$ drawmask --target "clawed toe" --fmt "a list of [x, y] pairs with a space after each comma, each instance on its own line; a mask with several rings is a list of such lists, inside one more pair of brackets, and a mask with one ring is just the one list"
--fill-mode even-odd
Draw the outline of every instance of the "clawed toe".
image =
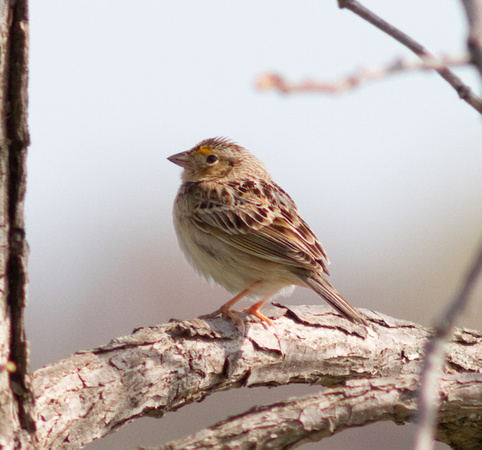
[[222, 310], [220, 309], [217, 310], [211, 313], [205, 314], [198, 316], [198, 318], [203, 319], [209, 318], [213, 318], [215, 317], [224, 315]]
[[249, 307], [241, 311], [248, 314], [253, 315], [260, 319], [261, 321], [266, 323], [270, 326], [274, 326], [274, 325], [273, 321], [264, 315], [258, 310], [254, 309], [254, 311], [251, 306], [250, 309]]
[[200, 319], [212, 318], [220, 316], [227, 317], [231, 318], [236, 324], [240, 331], [244, 336], [245, 332], [245, 325], [243, 320], [237, 315], [238, 311], [234, 311], [230, 309], [222, 307], [214, 312], [199, 316]]
[[274, 326], [273, 322], [269, 318], [262, 314], [259, 310], [263, 305], [266, 302], [263, 300], [256, 303], [249, 307], [242, 310], [242, 312], [253, 315], [260, 319], [261, 321], [266, 323], [270, 326]]
[[270, 326], [274, 326], [273, 321], [264, 315], [259, 311], [259, 304], [255, 304], [250, 307], [244, 309], [240, 311], [236, 311], [226, 308], [221, 308], [211, 313], [205, 314], [198, 317], [201, 319], [207, 319], [222, 316], [231, 318], [237, 325], [240, 330], [244, 334], [245, 329], [245, 325], [243, 320], [239, 316], [240, 313], [246, 313], [255, 316], [263, 322], [268, 324]]

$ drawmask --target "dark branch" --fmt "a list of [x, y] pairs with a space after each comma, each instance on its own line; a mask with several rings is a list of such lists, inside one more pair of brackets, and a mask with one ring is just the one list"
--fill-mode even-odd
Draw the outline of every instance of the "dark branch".
[[467, 42], [467, 46], [471, 56], [471, 62], [477, 69], [482, 78], [482, 0], [461, 0], [465, 10], [469, 26], [469, 32]]
[[[338, 0], [339, 7], [348, 9], [364, 19], [408, 48], [417, 55], [422, 58], [436, 59], [425, 47], [424, 47], [412, 38], [397, 28], [387, 22], [375, 14], [355, 0]], [[461, 99], [465, 101], [480, 113], [482, 114], [482, 100], [473, 93], [470, 87], [463, 83], [461, 79], [445, 66], [434, 69], [455, 89]]]

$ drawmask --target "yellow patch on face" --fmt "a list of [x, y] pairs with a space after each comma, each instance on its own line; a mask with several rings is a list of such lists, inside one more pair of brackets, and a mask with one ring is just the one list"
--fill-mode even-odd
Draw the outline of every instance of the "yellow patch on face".
[[195, 152], [202, 155], [207, 155], [211, 153], [212, 153], [212, 148], [208, 146], [202, 146]]

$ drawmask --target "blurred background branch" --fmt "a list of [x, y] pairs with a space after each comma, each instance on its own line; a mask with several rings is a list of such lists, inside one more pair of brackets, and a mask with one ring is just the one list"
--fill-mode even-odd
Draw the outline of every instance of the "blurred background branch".
[[420, 378], [419, 409], [419, 425], [414, 448], [418, 450], [424, 450], [432, 448], [436, 432], [437, 416], [441, 395], [439, 381], [442, 375], [447, 349], [447, 343], [457, 319], [467, 304], [472, 293], [475, 289], [478, 280], [482, 273], [482, 240], [478, 251], [467, 272], [466, 276], [454, 298], [449, 302], [445, 310], [437, 321], [434, 334], [426, 343], [424, 361]]
[[277, 90], [285, 94], [306, 92], [309, 93], [324, 93], [339, 94], [355, 88], [370, 81], [411, 71], [424, 70], [431, 70], [451, 66], [459, 66], [468, 65], [470, 62], [468, 55], [460, 55], [458, 56], [443, 56], [439, 58], [427, 58], [423, 57], [419, 60], [415, 60], [406, 58], [400, 58], [390, 64], [384, 65], [373, 65], [369, 67], [362, 68], [349, 75], [333, 81], [313, 81], [309, 80], [301, 83], [292, 83], [288, 81], [280, 75], [268, 73], [260, 75], [256, 81], [256, 87], [260, 90], [268, 90], [272, 89]]
[[462, 4], [464, 7], [469, 27], [469, 31], [467, 41], [467, 46], [471, 56], [471, 62], [479, 72], [482, 80], [482, 0], [462, 0]]
[[288, 83], [281, 75], [269, 73], [259, 76], [256, 82], [257, 88], [261, 90], [276, 89], [284, 93], [314, 92], [335, 93], [343, 92], [370, 80], [384, 77], [405, 71], [422, 70], [435, 70], [455, 89], [461, 99], [465, 101], [475, 109], [482, 114], [482, 100], [472, 92], [472, 89], [447, 67], [453, 65], [466, 65], [472, 62], [480, 70], [479, 64], [482, 35], [480, 23], [476, 20], [480, 5], [470, 1], [464, 2], [471, 4], [466, 6], [470, 25], [469, 49], [472, 57], [465, 56], [437, 58], [418, 42], [405, 33], [375, 14], [356, 0], [338, 0], [339, 7], [348, 9], [398, 41], [420, 57], [420, 61], [416, 63], [408, 60], [399, 59], [394, 63], [381, 67], [373, 67], [361, 70], [345, 78], [330, 82], [317, 82], [309, 81], [299, 84]]
[[[356, 0], [338, 0], [339, 7], [348, 9], [364, 19], [382, 31], [389, 35], [416, 54], [422, 58], [436, 59], [424, 46], [423, 46], [405, 33], [375, 14]], [[433, 69], [455, 89], [461, 99], [465, 101], [480, 113], [482, 114], [482, 100], [474, 94], [469, 86], [462, 82], [463, 81], [447, 67], [442, 65]]]

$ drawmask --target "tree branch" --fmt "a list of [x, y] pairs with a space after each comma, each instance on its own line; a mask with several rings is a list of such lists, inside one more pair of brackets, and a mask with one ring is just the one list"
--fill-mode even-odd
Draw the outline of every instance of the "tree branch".
[[[436, 59], [425, 47], [424, 47], [412, 38], [397, 28], [387, 22], [375, 14], [355, 0], [338, 0], [338, 4], [341, 9], [346, 8], [358, 15], [408, 48], [417, 55], [422, 58]], [[463, 83], [461, 79], [457, 76], [446, 66], [435, 68], [439, 75], [443, 78], [455, 89], [461, 99], [465, 101], [480, 113], [482, 114], [482, 100], [473, 93], [470, 87]]]
[[[225, 420], [185, 438], [167, 443], [155, 450], [211, 449], [234, 448], [242, 450], [267, 449], [272, 448], [279, 449], [290, 448], [311, 441], [317, 441], [349, 428], [387, 420], [400, 424], [414, 421], [417, 414], [417, 399], [418, 377], [414, 375], [404, 375], [397, 378], [359, 379], [347, 381], [346, 386], [326, 389], [322, 393], [280, 402], [267, 406], [256, 407], [242, 414]], [[482, 437], [482, 374], [477, 374], [445, 375], [440, 385], [443, 404], [439, 418], [438, 439], [459, 448], [473, 449], [479, 447]]]
[[477, 69], [482, 78], [482, 0], [461, 0], [465, 10], [469, 27], [469, 33], [467, 41], [467, 46], [471, 56], [471, 62]]
[[[423, 344], [431, 332], [418, 325], [372, 312], [365, 312], [374, 329], [367, 334], [364, 328], [346, 321], [324, 306], [292, 306], [276, 308], [270, 315], [276, 325], [268, 329], [262, 324], [248, 320], [248, 335], [244, 339], [230, 320], [220, 318], [177, 322], [153, 328], [141, 328], [129, 336], [117, 339], [93, 351], [77, 353], [64, 360], [36, 371], [32, 377], [32, 385], [36, 396], [38, 437], [43, 448], [77, 448], [103, 436], [135, 418], [147, 415], [157, 417], [216, 392], [239, 387], [268, 386], [296, 383], [306, 383], [330, 386], [355, 378], [397, 377], [401, 375], [418, 373], [421, 364]], [[457, 330], [448, 348], [446, 371], [452, 373], [481, 372], [482, 334], [467, 330]]]
[[[260, 90], [275, 89], [285, 94], [289, 93], [312, 92], [337, 94], [354, 88], [369, 81], [406, 71], [421, 70], [436, 70], [456, 91], [461, 98], [482, 114], [482, 100], [473, 93], [470, 87], [463, 83], [461, 79], [450, 70], [447, 66], [475, 64], [482, 64], [479, 60], [481, 53], [479, 39], [482, 43], [480, 24], [471, 15], [471, 34], [469, 45], [471, 56], [445, 57], [437, 58], [424, 47], [412, 38], [376, 15], [356, 1], [352, 0], [338, 0], [339, 6], [350, 10], [381, 30], [388, 34], [414, 52], [420, 59], [419, 63], [406, 59], [398, 59], [393, 63], [383, 66], [375, 66], [360, 70], [339, 80], [323, 82], [306, 81], [298, 84], [289, 82], [279, 74], [269, 73], [260, 75], [256, 81], [256, 87]], [[482, 0], [461, 0], [465, 3], [482, 2]]]
[[24, 204], [26, 184], [26, 157], [29, 135], [27, 125], [28, 44], [29, 40], [27, 0], [14, 1], [0, 0], [0, 213], [0, 425], [0, 447], [5, 448], [28, 448], [34, 445], [34, 421], [32, 417], [32, 401], [27, 380], [28, 364], [28, 344], [26, 340], [23, 315], [27, 299], [27, 264], [28, 246], [25, 238], [24, 221]]
[[437, 412], [439, 404], [439, 380], [444, 366], [446, 348], [445, 344], [451, 334], [457, 317], [464, 308], [482, 273], [482, 243], [458, 291], [438, 320], [434, 335], [427, 343], [421, 377], [421, 387], [419, 399], [419, 405], [420, 425], [416, 436], [415, 449], [421, 450], [430, 448], [434, 439], [435, 427], [437, 420]]
[[403, 72], [419, 70], [431, 70], [444, 67], [448, 65], [468, 65], [470, 62], [467, 54], [459, 57], [449, 56], [438, 58], [422, 58], [418, 61], [400, 58], [392, 63], [382, 66], [382, 65], [363, 68], [338, 80], [321, 82], [311, 81], [307, 81], [296, 84], [288, 81], [278, 74], [268, 73], [260, 75], [256, 81], [256, 87], [260, 90], [264, 90], [275, 89], [285, 94], [306, 92], [315, 93], [322, 93], [339, 94], [355, 88], [370, 81], [402, 73]]

